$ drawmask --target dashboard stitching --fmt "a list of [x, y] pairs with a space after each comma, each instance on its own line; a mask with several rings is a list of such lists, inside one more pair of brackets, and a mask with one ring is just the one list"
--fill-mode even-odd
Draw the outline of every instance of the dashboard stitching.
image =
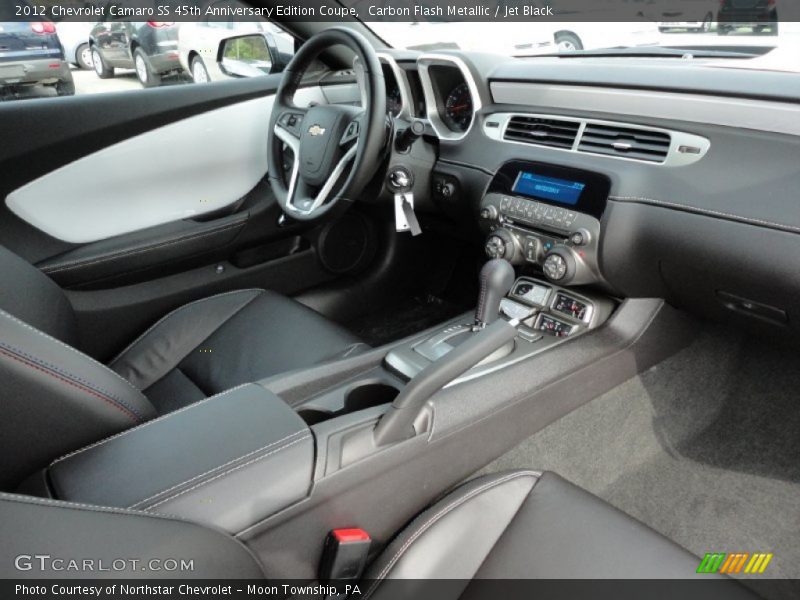
[[640, 202], [703, 214], [717, 216], [749, 224], [766, 226], [796, 233], [800, 233], [800, 227], [766, 220], [758, 219], [721, 211], [650, 198], [634, 196], [609, 196], [610, 200], [625, 202]]

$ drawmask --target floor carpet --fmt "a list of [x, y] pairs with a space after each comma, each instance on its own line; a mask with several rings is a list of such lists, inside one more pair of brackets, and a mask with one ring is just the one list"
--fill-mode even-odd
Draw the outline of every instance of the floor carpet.
[[[486, 468], [484, 472], [524, 467], [552, 470], [601, 497], [702, 557], [707, 552], [774, 552], [774, 557], [766, 573], [771, 577], [800, 579], [800, 353], [715, 328], [709, 328], [683, 351], [570, 414], [536, 434]], [[800, 591], [796, 581], [773, 581], [761, 592], [773, 598], [798, 598]]]

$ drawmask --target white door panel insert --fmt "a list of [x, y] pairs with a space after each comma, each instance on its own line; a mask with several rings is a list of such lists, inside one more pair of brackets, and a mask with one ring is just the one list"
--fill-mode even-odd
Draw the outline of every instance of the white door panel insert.
[[[267, 172], [267, 132], [273, 101], [271, 96], [238, 103], [184, 119], [117, 143], [44, 175], [9, 194], [5, 201], [12, 212], [30, 224], [57, 239], [72, 243], [86, 243], [212, 212], [233, 204], [251, 191]], [[300, 105], [325, 102], [320, 87], [300, 89], [294, 100]]]
[[254, 187], [267, 171], [266, 137], [272, 97], [251, 100], [187, 118], [115, 144], [62, 167], [12, 192], [5, 200], [10, 210], [33, 226], [58, 239], [73, 243], [87, 243], [181, 219], [190, 218], [217, 210], [236, 202]]

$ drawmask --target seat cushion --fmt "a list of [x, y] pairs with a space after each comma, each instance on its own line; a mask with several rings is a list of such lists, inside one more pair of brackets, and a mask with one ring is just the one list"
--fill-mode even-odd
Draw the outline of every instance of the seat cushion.
[[280, 373], [357, 353], [368, 347], [345, 330], [314, 311], [284, 296], [260, 289], [247, 289], [217, 295], [188, 304], [173, 311], [150, 328], [110, 363], [112, 369], [141, 389], [162, 414], [243, 383], [253, 382]]
[[[479, 478], [453, 492], [420, 515], [396, 538], [370, 568], [365, 578], [372, 585], [365, 597], [382, 598], [413, 594], [416, 583], [431, 579], [448, 579], [449, 585], [436, 589], [449, 598], [479, 598], [481, 593], [469, 582], [490, 579], [683, 579], [695, 577], [700, 559], [643, 524], [555, 474], [530, 471], [516, 471]], [[746, 590], [731, 580], [729, 598], [752, 597]], [[384, 579], [401, 579], [409, 581], [398, 587], [379, 585]]]
[[[0, 547], [0, 577], [7, 579], [227, 579], [263, 579], [262, 567], [250, 550], [237, 540], [221, 531], [176, 518], [136, 511], [65, 502], [33, 497], [0, 493], [0, 533], [4, 542]], [[176, 568], [169, 568], [166, 560], [177, 560]], [[72, 562], [84, 568], [69, 568]], [[85, 566], [87, 559], [94, 568]]]

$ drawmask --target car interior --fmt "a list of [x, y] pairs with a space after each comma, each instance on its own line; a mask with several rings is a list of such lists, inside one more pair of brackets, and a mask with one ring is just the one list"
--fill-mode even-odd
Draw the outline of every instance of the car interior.
[[[298, 44], [284, 72], [199, 85], [0, 104], [0, 275], [0, 379], [3, 383], [0, 446], [0, 524], [4, 577], [49, 576], [12, 570], [13, 556], [33, 547], [61, 557], [178, 554], [195, 560], [195, 578], [366, 580], [366, 597], [390, 595], [383, 580], [447, 579], [452, 585], [438, 597], [480, 597], [479, 579], [694, 578], [707, 552], [770, 552], [769, 580], [726, 576], [720, 597], [796, 598], [800, 545], [800, 356], [794, 343], [798, 330], [800, 86], [794, 74], [709, 67], [665, 54], [626, 64], [608, 56], [517, 58], [453, 49], [415, 51], [392, 48], [363, 23], [353, 23], [286, 23]], [[351, 572], [325, 569], [326, 539], [341, 528], [357, 528], [372, 541]], [[149, 574], [127, 569], [92, 576], [138, 578]]]

